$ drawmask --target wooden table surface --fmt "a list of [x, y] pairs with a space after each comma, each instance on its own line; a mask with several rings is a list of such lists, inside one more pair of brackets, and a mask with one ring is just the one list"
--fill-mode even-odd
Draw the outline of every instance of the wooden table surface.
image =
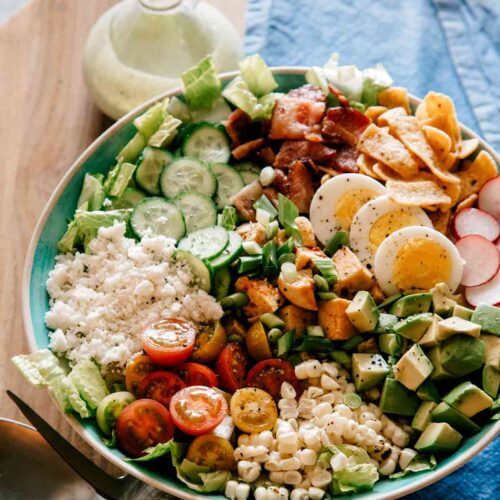
[[[49, 196], [67, 169], [79, 155], [110, 123], [92, 104], [83, 82], [80, 53], [90, 28], [96, 20], [115, 0], [33, 0], [19, 10], [0, 27], [0, 267], [0, 416], [24, 421], [23, 417], [6, 395], [5, 390], [10, 389], [18, 394], [81, 450], [101, 465], [105, 463], [71, 429], [45, 391], [30, 387], [9, 361], [13, 355], [27, 352], [27, 343], [24, 337], [21, 309], [21, 281], [24, 258], [33, 229]], [[243, 34], [244, 28], [245, 0], [209, 0], [224, 11]]]

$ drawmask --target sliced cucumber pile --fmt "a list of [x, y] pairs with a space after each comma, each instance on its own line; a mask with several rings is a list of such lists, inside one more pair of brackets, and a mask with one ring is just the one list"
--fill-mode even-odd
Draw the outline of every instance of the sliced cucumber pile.
[[147, 197], [146, 193], [140, 190], [133, 187], [129, 187], [125, 189], [123, 196], [113, 201], [112, 205], [111, 205], [105, 210], [112, 209], [127, 209], [135, 207], [138, 203]]
[[259, 175], [262, 168], [253, 162], [249, 161], [243, 161], [235, 164], [234, 167], [240, 174], [245, 184], [246, 185], [250, 184], [255, 181], [259, 179]]
[[174, 261], [183, 262], [189, 265], [197, 286], [208, 293], [211, 291], [212, 285], [212, 271], [207, 263], [202, 261], [200, 258], [187, 251], [179, 249], [174, 253]]
[[214, 270], [218, 270], [222, 268], [227, 267], [239, 257], [243, 253], [242, 240], [241, 236], [237, 232], [233, 231], [229, 231], [229, 241], [227, 246], [220, 255], [210, 260], [210, 263]]
[[217, 220], [217, 210], [213, 201], [209, 196], [195, 192], [186, 192], [180, 194], [173, 199], [175, 203], [183, 213], [186, 225], [186, 231], [189, 233], [202, 228], [215, 225]]
[[212, 226], [206, 228], [200, 229], [189, 234], [179, 242], [178, 247], [179, 249], [187, 251], [203, 259], [211, 259], [221, 254], [228, 245], [229, 241], [229, 235], [226, 230], [219, 226]]
[[138, 186], [151, 195], [159, 196], [161, 193], [159, 183], [160, 176], [165, 166], [173, 160], [173, 155], [168, 151], [147, 146], [137, 162], [137, 167], [135, 173], [135, 180]]
[[209, 163], [215, 163], [220, 162], [225, 163], [229, 160], [231, 155], [230, 142], [223, 126], [208, 122], [201, 122], [189, 125], [183, 135], [182, 150], [184, 155], [193, 157]]
[[211, 168], [217, 179], [218, 186], [215, 198], [218, 208], [221, 209], [225, 206], [231, 204], [231, 198], [244, 188], [245, 184], [240, 174], [232, 167], [224, 163], [213, 163]]
[[259, 179], [259, 174], [249, 170], [242, 170], [239, 172], [245, 184], [246, 185], [250, 184]]

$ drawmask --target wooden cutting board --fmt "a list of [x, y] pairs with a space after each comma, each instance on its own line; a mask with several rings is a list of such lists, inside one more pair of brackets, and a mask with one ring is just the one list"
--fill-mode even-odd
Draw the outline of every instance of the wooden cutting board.
[[[81, 67], [82, 48], [90, 28], [99, 16], [117, 1], [113, 0], [34, 0], [23, 7], [0, 28], [0, 291], [0, 417], [24, 420], [5, 393], [5, 389], [11, 389], [19, 395], [81, 450], [101, 465], [105, 463], [71, 429], [52, 402], [46, 391], [31, 388], [11, 364], [10, 359], [13, 355], [27, 352], [27, 344], [24, 338], [21, 310], [21, 280], [24, 257], [31, 234], [45, 204], [54, 188], [75, 159], [110, 123], [92, 104], [84, 85]], [[245, 0], [210, 0], [234, 22], [242, 34], [244, 29]]]

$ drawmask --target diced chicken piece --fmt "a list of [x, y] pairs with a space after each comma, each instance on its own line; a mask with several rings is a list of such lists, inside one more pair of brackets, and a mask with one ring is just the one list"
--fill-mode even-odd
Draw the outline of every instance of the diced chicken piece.
[[302, 244], [306, 247], [310, 248], [315, 246], [316, 242], [314, 230], [312, 224], [308, 218], [303, 216], [299, 216], [294, 220], [297, 226], [302, 237]]
[[337, 154], [335, 150], [322, 144], [308, 141], [285, 141], [282, 145], [274, 162], [274, 167], [279, 168], [285, 168], [292, 164], [294, 161], [301, 160], [301, 161], [312, 160], [315, 164], [319, 164], [325, 166], [329, 166]]
[[264, 138], [260, 138], [241, 144], [231, 151], [233, 156], [236, 160], [240, 160], [259, 150], [264, 146], [265, 142]]
[[306, 268], [314, 258], [326, 258], [326, 256], [322, 250], [318, 247], [308, 248], [302, 247], [298, 247], [296, 251], [296, 258], [295, 263], [297, 270], [300, 270]]
[[239, 213], [242, 218], [248, 221], [255, 221], [255, 210], [253, 206], [256, 201], [262, 196], [263, 192], [262, 186], [258, 180], [256, 180], [239, 191], [231, 200], [231, 201]]
[[314, 311], [304, 309], [293, 304], [292, 304], [281, 307], [276, 314], [285, 322], [284, 331], [295, 330], [297, 336], [302, 336], [306, 331], [307, 326], [317, 324], [317, 313]]
[[275, 312], [280, 306], [284, 300], [279, 290], [264, 279], [256, 279], [252, 280], [245, 276], [241, 276], [235, 283], [235, 291], [239, 292], [243, 292], [248, 295], [249, 303], [243, 307], [244, 313], [250, 318], [255, 317], [267, 312]]
[[339, 293], [346, 291], [350, 292], [362, 290], [370, 290], [374, 285], [373, 275], [368, 269], [363, 266], [355, 254], [347, 247], [344, 246], [334, 254], [332, 259], [338, 274], [338, 279], [335, 285], [336, 292]]
[[322, 301], [320, 303], [318, 315], [318, 323], [323, 329], [326, 335], [329, 339], [334, 341], [341, 340], [346, 340], [357, 334], [345, 311], [350, 304], [349, 300], [339, 298], [334, 300]]
[[386, 297], [385, 296], [382, 290], [378, 284], [376, 284], [371, 288], [370, 293], [374, 300], [377, 304], [384, 301]]
[[253, 241], [257, 242], [261, 246], [266, 243], [265, 231], [265, 227], [261, 224], [256, 222], [254, 223], [250, 223], [242, 224], [236, 228], [237, 233], [241, 236], [244, 241]]
[[360, 136], [364, 130], [371, 122], [369, 118], [359, 111], [351, 107], [337, 107], [328, 109], [325, 117], [322, 122], [322, 133], [324, 137], [331, 139], [340, 140], [351, 146], [355, 146]]
[[298, 161], [291, 165], [288, 175], [289, 187], [290, 185], [288, 197], [297, 207], [300, 213], [308, 213], [309, 211], [310, 205], [314, 192], [312, 177], [311, 173], [303, 163]]
[[302, 270], [298, 272], [298, 277], [296, 281], [290, 283], [285, 280], [281, 272], [278, 278], [278, 285], [279, 289], [286, 299], [297, 306], [309, 310], [316, 311], [318, 308], [315, 296], [315, 284], [310, 270]]
[[274, 240], [277, 246], [279, 246], [286, 242], [289, 237], [286, 233], [284, 229], [279, 229], [278, 233], [275, 237]]
[[257, 122], [253, 122], [250, 116], [238, 108], [232, 112], [224, 123], [227, 133], [231, 139], [233, 148], [259, 137], [260, 133], [260, 126]]

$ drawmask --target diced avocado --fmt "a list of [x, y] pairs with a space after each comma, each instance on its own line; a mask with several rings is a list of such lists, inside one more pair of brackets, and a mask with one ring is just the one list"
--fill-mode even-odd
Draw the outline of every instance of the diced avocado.
[[419, 341], [432, 323], [433, 319], [433, 313], [421, 313], [419, 314], [412, 315], [398, 322], [394, 327], [394, 332], [415, 342]]
[[485, 346], [482, 340], [470, 337], [466, 335], [456, 335], [446, 340], [440, 347], [440, 356], [442, 367], [455, 376], [460, 377], [468, 374], [478, 369], [483, 365], [485, 354]]
[[422, 336], [418, 342], [423, 348], [430, 348], [438, 345], [437, 337], [437, 330], [438, 324], [441, 319], [438, 315], [433, 315], [432, 320], [427, 330], [423, 336]]
[[462, 334], [472, 336], [470, 337], [478, 338], [480, 334], [481, 328], [480, 326], [476, 324], [458, 317], [451, 317], [446, 319], [439, 321], [437, 330], [436, 339], [440, 342], [454, 335]]
[[404, 338], [397, 334], [393, 333], [385, 333], [378, 336], [378, 345], [381, 352], [391, 355], [398, 355], [403, 351], [403, 347], [406, 342]]
[[500, 307], [491, 306], [486, 304], [479, 304], [472, 314], [471, 321], [476, 324], [480, 325], [481, 329], [484, 333], [490, 333], [495, 335], [500, 336]]
[[467, 381], [456, 387], [446, 395], [443, 399], [448, 404], [468, 417], [472, 417], [478, 413], [492, 406], [493, 404], [493, 399], [487, 394], [479, 388], [470, 382]]
[[415, 449], [420, 451], [432, 453], [443, 452], [449, 452], [455, 450], [459, 445], [463, 436], [446, 422], [431, 422], [425, 429], [415, 444]]
[[411, 423], [411, 427], [419, 432], [423, 432], [424, 430], [431, 421], [431, 413], [437, 406], [435, 402], [429, 401], [425, 401], [421, 403], [416, 412]]
[[371, 337], [358, 344], [356, 350], [360, 353], [372, 353], [374, 354], [379, 352], [377, 345], [377, 341], [376, 341], [375, 337]]
[[461, 318], [465, 320], [471, 320], [473, 312], [473, 310], [461, 305], [457, 304], [454, 307], [452, 315], [453, 316]]
[[389, 367], [384, 359], [380, 354], [358, 353], [354, 353], [352, 356], [352, 372], [353, 378], [357, 391], [363, 391], [372, 388], [384, 378], [389, 372]]
[[407, 388], [414, 391], [430, 376], [433, 370], [433, 366], [431, 362], [424, 353], [422, 349], [418, 344], [414, 344], [400, 359], [394, 367], [394, 378]]
[[393, 328], [398, 322], [397, 316], [390, 314], [385, 313], [381, 313], [377, 324], [374, 330], [375, 333], [383, 334], [384, 333], [393, 333]]
[[377, 324], [379, 317], [379, 311], [373, 299], [369, 293], [365, 291], [358, 291], [353, 299], [345, 311], [345, 312], [353, 325], [359, 332], [365, 332], [372, 331]]
[[389, 312], [401, 318], [404, 318], [412, 315], [429, 311], [432, 300], [432, 293], [420, 293], [405, 296], [399, 299], [395, 302], [392, 305]]
[[380, 309], [385, 308], [393, 303], [401, 297], [402, 297], [402, 294], [401, 293], [397, 293], [388, 297], [381, 303], [378, 306]]
[[480, 339], [484, 342], [485, 346], [485, 364], [493, 367], [500, 371], [500, 337], [489, 335], [481, 334]]
[[436, 403], [440, 402], [440, 397], [439, 392], [436, 386], [432, 380], [428, 379], [417, 389], [417, 395], [421, 400], [426, 401], [432, 401]]
[[385, 380], [379, 404], [379, 406], [382, 412], [405, 416], [413, 417], [420, 403], [420, 400], [414, 392], [409, 390], [397, 381], [395, 379], [387, 377]]
[[440, 346], [436, 346], [427, 351], [427, 355], [431, 362], [434, 368], [430, 378], [433, 380], [444, 380], [449, 379], [455, 377], [442, 366]]
[[431, 412], [431, 418], [433, 422], [446, 422], [462, 434], [467, 435], [475, 434], [480, 431], [480, 427], [467, 417], [443, 401]]
[[433, 309], [435, 313], [440, 315], [447, 316], [451, 314], [455, 305], [456, 305], [456, 301], [452, 297], [451, 291], [446, 283], [439, 283], [431, 289]]
[[482, 382], [483, 390], [494, 399], [497, 397], [499, 389], [500, 381], [500, 372], [491, 366], [485, 365], [483, 369], [482, 378]]

